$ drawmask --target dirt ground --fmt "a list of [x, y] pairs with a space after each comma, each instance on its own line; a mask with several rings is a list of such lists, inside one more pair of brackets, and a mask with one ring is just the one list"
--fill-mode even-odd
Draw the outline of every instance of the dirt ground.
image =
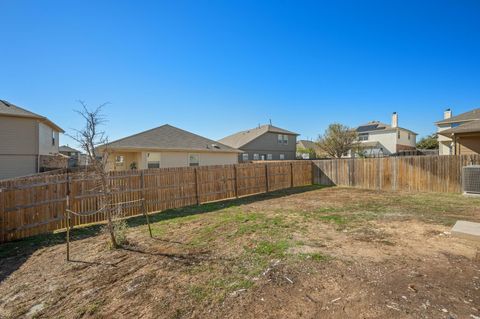
[[65, 262], [64, 233], [37, 237], [0, 246], [0, 318], [310, 318], [480, 318], [480, 243], [450, 236], [450, 228], [457, 219], [480, 221], [480, 199], [464, 197], [456, 194], [415, 194], [371, 191], [348, 188], [305, 187], [242, 199], [174, 210], [152, 215], [154, 239], [149, 237], [143, 218], [129, 219], [128, 244], [123, 249], [108, 249], [107, 238], [97, 226], [74, 230], [75, 240], [72, 244], [72, 262]]

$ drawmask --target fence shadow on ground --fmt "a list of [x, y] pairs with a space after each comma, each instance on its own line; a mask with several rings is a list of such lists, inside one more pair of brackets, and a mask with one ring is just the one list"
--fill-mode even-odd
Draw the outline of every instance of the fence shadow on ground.
[[[321, 189], [330, 186], [312, 185], [304, 186], [280, 190], [237, 198], [174, 209], [149, 214], [151, 224], [172, 219], [212, 212], [230, 207], [244, 205], [259, 201], [268, 200], [310, 191]], [[66, 243], [64, 231], [59, 231], [58, 233], [39, 235], [15, 241], [0, 244], [0, 283], [21, 266], [36, 250], [47, 247]], [[99, 235], [102, 231], [104, 224], [78, 226], [71, 233], [71, 241], [79, 240]], [[127, 223], [129, 227], [134, 227], [146, 225], [146, 220], [143, 215], [128, 218]]]

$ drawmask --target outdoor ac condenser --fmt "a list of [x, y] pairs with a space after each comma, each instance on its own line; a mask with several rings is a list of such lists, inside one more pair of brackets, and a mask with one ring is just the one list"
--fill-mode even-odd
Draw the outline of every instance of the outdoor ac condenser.
[[480, 195], [480, 165], [470, 165], [472, 166], [467, 166], [463, 167], [462, 180], [463, 190], [464, 194], [473, 194]]

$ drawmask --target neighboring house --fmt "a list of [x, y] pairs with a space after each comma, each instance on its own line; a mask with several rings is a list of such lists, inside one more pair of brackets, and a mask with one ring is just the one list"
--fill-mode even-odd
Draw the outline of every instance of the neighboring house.
[[248, 130], [239, 132], [219, 140], [219, 142], [242, 151], [243, 152], [239, 156], [239, 162], [248, 162], [254, 160], [294, 160], [296, 157], [296, 139], [299, 134], [270, 125], [264, 125]]
[[308, 140], [298, 140], [296, 146], [296, 157], [300, 159], [313, 159], [321, 157], [323, 157], [322, 154], [324, 153], [315, 142]]
[[444, 111], [444, 119], [435, 123], [437, 128], [439, 147], [439, 155], [450, 155], [473, 154], [480, 154], [480, 108], [478, 108], [452, 117], [452, 111], [448, 109]]
[[392, 123], [389, 125], [376, 121], [369, 122], [356, 128], [358, 135], [361, 149], [364, 155], [368, 157], [388, 156], [399, 152], [412, 150], [416, 150], [416, 139], [417, 133], [405, 128], [399, 127], [398, 124], [398, 115], [395, 111], [392, 115]]
[[62, 168], [66, 166], [66, 158], [59, 155], [59, 133], [65, 133], [62, 129], [54, 123], [45, 117], [34, 113], [17, 106], [6, 101], [0, 100], [0, 179], [10, 178], [32, 174], [47, 170], [58, 168]]
[[98, 147], [99, 152], [108, 151], [108, 159], [107, 166], [108, 170], [126, 170], [134, 168], [140, 169], [151, 168], [161, 168], [214, 165], [234, 164], [238, 162], [237, 158], [240, 151], [220, 143], [175, 127], [168, 124], [120, 139]]
[[79, 166], [80, 156], [81, 158], [81, 152], [68, 146], [69, 145], [64, 145], [59, 147], [59, 152], [69, 158], [68, 163], [68, 167], [75, 167]]

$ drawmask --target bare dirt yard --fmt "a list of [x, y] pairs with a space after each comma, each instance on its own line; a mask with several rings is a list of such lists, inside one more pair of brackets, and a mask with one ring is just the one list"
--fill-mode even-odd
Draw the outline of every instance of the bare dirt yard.
[[480, 318], [480, 248], [478, 243], [450, 236], [449, 230], [457, 219], [480, 221], [480, 199], [469, 198], [456, 194], [421, 194], [382, 192], [345, 188], [325, 188], [311, 186], [224, 202], [168, 211], [152, 215], [154, 239], [150, 238], [143, 218], [129, 219], [128, 246], [113, 251], [107, 247], [107, 238], [97, 225], [74, 230], [75, 240], [72, 244], [72, 262], [65, 262], [65, 246], [63, 232], [0, 245], [0, 317], [63, 318], [387, 318]]

